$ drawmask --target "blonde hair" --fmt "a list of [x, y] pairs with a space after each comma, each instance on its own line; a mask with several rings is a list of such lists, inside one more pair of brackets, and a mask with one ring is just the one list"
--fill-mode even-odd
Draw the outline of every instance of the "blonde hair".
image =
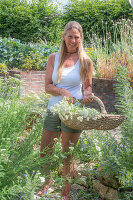
[[[78, 52], [79, 59], [80, 65], [80, 72], [81, 80], [84, 81], [86, 80], [87, 76], [88, 73], [89, 75], [92, 66], [92, 62], [90, 58], [88, 57], [83, 48], [83, 31], [81, 26], [78, 22], [74, 21], [69, 22], [66, 26], [65, 26], [63, 34], [66, 35], [69, 30], [73, 29], [77, 29], [79, 32], [81, 36], [81, 42], [79, 43]], [[62, 77], [62, 73], [63, 69], [64, 68], [63, 63], [65, 56], [65, 55], [67, 51], [66, 45], [64, 40], [63, 39], [61, 45], [60, 50], [59, 63], [57, 73], [57, 79], [58, 83], [59, 83]]]

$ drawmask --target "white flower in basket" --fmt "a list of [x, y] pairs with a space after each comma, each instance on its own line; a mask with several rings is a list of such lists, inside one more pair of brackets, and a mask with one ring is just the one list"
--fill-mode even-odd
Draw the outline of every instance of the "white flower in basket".
[[94, 96], [89, 97], [93, 99], [99, 104], [101, 111], [101, 113], [95, 109], [93, 108], [88, 108], [83, 105], [79, 102], [77, 102], [74, 104], [68, 102], [68, 98], [65, 98], [57, 104], [50, 108], [51, 112], [53, 112], [53, 114], [58, 114], [63, 123], [69, 127], [74, 129], [85, 130], [93, 129], [100, 130], [109, 130], [113, 129], [117, 127], [124, 121], [125, 117], [126, 116], [121, 115], [117, 115], [107, 114], [103, 103], [99, 98], [95, 96]]
[[[90, 118], [94, 118], [96, 119], [100, 117], [101, 115], [102, 114], [95, 109], [93, 108], [89, 108], [82, 106], [82, 108], [80, 103], [72, 104], [68, 102], [68, 98], [64, 98], [60, 103], [56, 104], [50, 108], [51, 112], [55, 113], [53, 114], [58, 114], [61, 119], [67, 120], [71, 119], [72, 121], [74, 117], [74, 120], [76, 115], [76, 117], [79, 122], [83, 122], [84, 119], [89, 120]], [[78, 103], [78, 100], [77, 101]]]

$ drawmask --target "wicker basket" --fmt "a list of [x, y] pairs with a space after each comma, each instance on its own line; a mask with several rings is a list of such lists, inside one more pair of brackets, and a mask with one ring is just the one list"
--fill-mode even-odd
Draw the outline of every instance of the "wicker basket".
[[99, 105], [101, 110], [101, 117], [97, 119], [90, 119], [88, 122], [85, 117], [83, 120], [83, 122], [81, 122], [76, 118], [80, 116], [78, 115], [76, 115], [72, 116], [72, 120], [70, 117], [66, 120], [66, 119], [61, 118], [62, 122], [67, 126], [74, 129], [87, 130], [93, 129], [100, 130], [109, 130], [113, 129], [117, 127], [124, 121], [125, 117], [124, 115], [115, 115], [107, 114], [105, 108], [105, 107], [103, 103], [98, 97], [94, 96], [90, 96], [90, 98], [94, 99]]

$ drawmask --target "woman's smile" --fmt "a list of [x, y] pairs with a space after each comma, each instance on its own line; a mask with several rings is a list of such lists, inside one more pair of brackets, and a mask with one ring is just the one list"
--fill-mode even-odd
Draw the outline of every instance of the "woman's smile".
[[67, 51], [68, 52], [72, 53], [77, 51], [77, 49], [81, 40], [81, 36], [79, 31], [76, 29], [71, 29], [70, 31], [69, 29], [65, 35], [64, 34], [62, 35], [63, 39], [64, 40], [66, 45]]

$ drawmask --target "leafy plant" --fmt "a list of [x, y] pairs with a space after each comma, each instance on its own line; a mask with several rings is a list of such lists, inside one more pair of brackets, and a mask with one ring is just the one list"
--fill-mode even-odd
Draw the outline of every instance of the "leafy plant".
[[53, 114], [58, 114], [59, 116], [60, 117], [66, 120], [70, 119], [72, 120], [75, 115], [77, 116], [77, 120], [80, 120], [78, 121], [83, 122], [84, 117], [85, 118], [89, 121], [89, 119], [95, 119], [100, 118], [101, 114], [96, 109], [83, 107], [79, 102], [77, 102], [74, 104], [69, 103], [69, 98], [63, 98], [65, 99], [61, 100], [59, 104], [56, 104], [50, 108], [51, 112], [55, 113]]
[[[16, 78], [8, 79], [8, 92], [6, 96], [2, 95], [0, 97], [0, 199], [18, 199], [22, 195], [24, 200], [25, 196], [28, 200], [34, 192], [30, 190], [33, 189], [34, 191], [36, 187], [36, 183], [33, 184], [37, 172], [42, 164], [43, 160], [40, 160], [39, 153], [39, 148], [34, 147], [39, 144], [43, 125], [43, 120], [42, 115], [44, 114], [47, 101], [44, 101], [48, 98], [45, 95], [40, 97], [36, 96], [33, 94], [28, 97], [22, 97], [20, 99], [18, 95], [19, 85], [16, 85], [13, 93], [9, 93], [12, 91], [12, 83], [16, 81]], [[32, 117], [27, 123], [27, 116], [32, 115], [30, 114], [35, 113], [39, 114], [39, 118], [34, 121], [34, 120], [37, 115], [33, 115], [33, 119]], [[33, 121], [32, 127], [29, 131], [27, 128], [31, 121]], [[27, 179], [23, 178], [25, 173], [27, 173]], [[42, 101], [44, 103], [41, 105]]]
[[16, 95], [18, 98], [20, 91], [20, 86], [21, 82], [19, 78], [17, 77], [12, 77], [7, 74], [9, 73], [6, 73], [4, 77], [2, 75], [0, 78], [0, 98], [9, 99], [11, 99], [15, 97]]
[[[115, 87], [117, 89], [115, 89], [118, 95], [117, 96], [117, 102], [116, 107], [119, 111], [121, 113], [125, 115], [126, 117], [125, 123], [122, 126], [122, 138], [123, 150], [124, 148], [126, 153], [123, 155], [123, 159], [120, 161], [122, 162], [130, 172], [132, 172], [133, 164], [132, 165], [133, 153], [133, 148], [132, 150], [133, 143], [132, 139], [133, 123], [133, 91], [128, 78], [128, 71], [126, 66], [119, 66], [118, 68], [118, 72], [116, 78], [117, 81]], [[124, 164], [124, 160], [125, 160], [125, 164]]]
[[31, 51], [28, 55], [25, 55], [25, 57], [21, 54], [22, 55], [21, 58], [21, 63], [22, 67], [21, 69], [25, 71], [36, 70], [40, 70], [44, 68], [43, 63], [43, 57], [41, 53], [37, 52], [36, 54]]
[[24, 44], [19, 41], [21, 40], [9, 38], [1, 38], [0, 36], [0, 61], [1, 63], [5, 63], [8, 67], [8, 69], [15, 69], [15, 68], [19, 70], [32, 70], [30, 69], [37, 70], [44, 70], [44, 68], [46, 64], [49, 53], [50, 54], [58, 50], [59, 49], [58, 46], [54, 47], [53, 46], [44, 44], [41, 40], [40, 43], [33, 44], [31, 43]]
[[[79, 139], [77, 146], [74, 151], [75, 158], [79, 159], [81, 163], [83, 163], [87, 166], [86, 170], [89, 175], [90, 179], [95, 179], [100, 176], [109, 177], [114, 183], [114, 179], [117, 180], [117, 188], [120, 193], [120, 200], [129, 199], [132, 197], [133, 181], [133, 149], [132, 150], [133, 143], [132, 139], [133, 127], [133, 91], [128, 78], [128, 74], [127, 66], [120, 66], [120, 64], [117, 68], [117, 73], [115, 78], [116, 82], [114, 86], [116, 94], [116, 107], [119, 113], [125, 115], [125, 120], [119, 128], [120, 130], [118, 134], [112, 131], [99, 131], [94, 130], [84, 131]], [[88, 167], [89, 162], [91, 166], [93, 167]], [[99, 169], [103, 169], [100, 172]], [[92, 190], [91, 193], [92, 195]]]

